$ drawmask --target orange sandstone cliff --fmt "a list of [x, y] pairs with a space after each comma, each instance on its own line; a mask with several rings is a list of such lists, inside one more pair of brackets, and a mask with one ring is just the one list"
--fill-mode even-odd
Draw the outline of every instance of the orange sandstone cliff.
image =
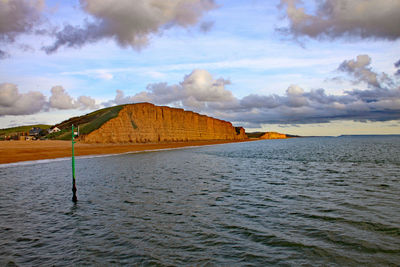
[[205, 140], [241, 140], [247, 138], [245, 131], [242, 127], [233, 127], [231, 123], [189, 111], [185, 111], [181, 109], [162, 106], [158, 106], [148, 103], [126, 104], [116, 117], [106, 122], [98, 129], [84, 136], [81, 136], [81, 140], [88, 143], [124, 143], [129, 142], [133, 143], [186, 141]]
[[287, 138], [286, 134], [283, 134], [275, 132], [267, 132], [259, 138], [264, 139], [285, 139]]

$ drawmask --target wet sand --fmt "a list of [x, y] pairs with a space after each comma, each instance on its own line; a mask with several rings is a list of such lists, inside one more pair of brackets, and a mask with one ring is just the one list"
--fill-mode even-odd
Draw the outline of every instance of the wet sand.
[[[60, 158], [71, 156], [71, 141], [59, 141], [47, 140], [45, 141], [0, 141], [0, 164], [10, 163], [35, 160]], [[165, 143], [128, 144], [89, 144], [77, 142], [75, 145], [75, 155], [78, 156], [90, 155], [109, 154], [115, 154], [131, 152], [136, 152], [163, 149], [169, 149], [193, 146], [200, 146], [238, 142], [251, 141], [253, 140], [241, 140], [239, 141], [197, 141]]]

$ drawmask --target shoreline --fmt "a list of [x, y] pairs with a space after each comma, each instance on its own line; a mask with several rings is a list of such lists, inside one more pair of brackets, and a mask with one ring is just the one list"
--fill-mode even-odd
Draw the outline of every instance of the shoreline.
[[[35, 141], [4, 141], [0, 142], [0, 164], [5, 164], [29, 161], [63, 158], [71, 157], [71, 141], [47, 140], [39, 140]], [[221, 140], [199, 141], [176, 142], [158, 143], [147, 143], [143, 144], [139, 143], [105, 144], [90, 144], [78, 142], [75, 143], [75, 156], [115, 155], [116, 154], [132, 153], [147, 152], [170, 149], [211, 145], [256, 141], [259, 139], [246, 139], [244, 140]]]

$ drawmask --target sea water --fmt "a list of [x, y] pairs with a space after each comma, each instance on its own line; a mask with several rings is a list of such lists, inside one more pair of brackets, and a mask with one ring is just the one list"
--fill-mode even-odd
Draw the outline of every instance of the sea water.
[[232, 266], [250, 265], [259, 266], [400, 266], [400, 137], [380, 137], [300, 138], [294, 139], [255, 141], [159, 152], [117, 155], [106, 157], [80, 158], [76, 160], [78, 203], [74, 205], [71, 200], [71, 160], [35, 162], [20, 164], [0, 165], [0, 265], [36, 266], [109, 265], [161, 265], [176, 266], [189, 265]]

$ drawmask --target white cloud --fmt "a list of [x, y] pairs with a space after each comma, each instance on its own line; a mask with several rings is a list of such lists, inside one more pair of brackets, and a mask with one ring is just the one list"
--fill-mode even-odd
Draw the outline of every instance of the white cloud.
[[97, 76], [99, 78], [105, 80], [111, 80], [115, 77], [112, 74], [103, 70], [99, 70], [101, 71], [98, 71]]
[[2, 83], [0, 86], [0, 116], [9, 115], [24, 115], [33, 114], [39, 112], [44, 106], [46, 102], [45, 97], [42, 93], [38, 92], [29, 92], [23, 94], [19, 93], [17, 86], [14, 84], [6, 83]]
[[6, 83], [4, 83], [0, 85], [0, 105], [5, 106], [11, 106], [17, 101], [20, 96], [18, 92], [18, 90], [14, 84]]
[[196, 101], [205, 102], [224, 102], [232, 100], [233, 96], [231, 92], [225, 89], [225, 85], [230, 84], [230, 80], [225, 80], [221, 78], [215, 80], [210, 73], [206, 70], [196, 69], [190, 75], [185, 76], [184, 80], [181, 84], [185, 95], [193, 97]]
[[49, 105], [51, 108], [60, 109], [60, 110], [65, 109], [93, 109], [98, 108], [93, 98], [86, 96], [81, 96], [76, 100], [73, 99], [65, 90], [62, 86], [54, 86], [51, 90], [51, 95], [49, 99]]
[[74, 102], [72, 97], [66, 92], [62, 86], [54, 86], [51, 90], [51, 95], [49, 100], [50, 106], [50, 107], [58, 109], [72, 109], [77, 107], [77, 106]]
[[[166, 83], [161, 83], [149, 84], [146, 89], [146, 91], [141, 92], [131, 97], [125, 97], [122, 91], [117, 90], [117, 95], [113, 102], [116, 104], [122, 104], [134, 102], [150, 102], [161, 105], [166, 104], [172, 104], [183, 105], [197, 110], [205, 107], [211, 103], [217, 102], [221, 103], [233, 101], [234, 97], [231, 91], [228, 90], [224, 87], [231, 82], [220, 78], [215, 80], [208, 71], [196, 69], [186, 76], [180, 84], [173, 85], [169, 85]], [[105, 105], [109, 105], [112, 103], [108, 103]]]
[[291, 107], [299, 107], [308, 106], [308, 101], [306, 97], [304, 95], [304, 91], [300, 86], [296, 85], [290, 85], [286, 92], [287, 98], [287, 105]]
[[79, 96], [77, 100], [78, 105], [80, 109], [94, 109], [98, 108], [98, 105], [96, 105], [96, 100], [88, 96]]
[[40, 92], [34, 91], [30, 91], [26, 93], [20, 93], [16, 85], [11, 83], [2, 83], [0, 86], [0, 116], [11, 115], [23, 115], [34, 114], [43, 111], [48, 110], [49, 108], [61, 110], [74, 109], [95, 109], [99, 107], [95, 102], [95, 99], [87, 96], [81, 96], [76, 100], [69, 95], [62, 86], [54, 86], [51, 90], [51, 95], [48, 102], [45, 96]]

